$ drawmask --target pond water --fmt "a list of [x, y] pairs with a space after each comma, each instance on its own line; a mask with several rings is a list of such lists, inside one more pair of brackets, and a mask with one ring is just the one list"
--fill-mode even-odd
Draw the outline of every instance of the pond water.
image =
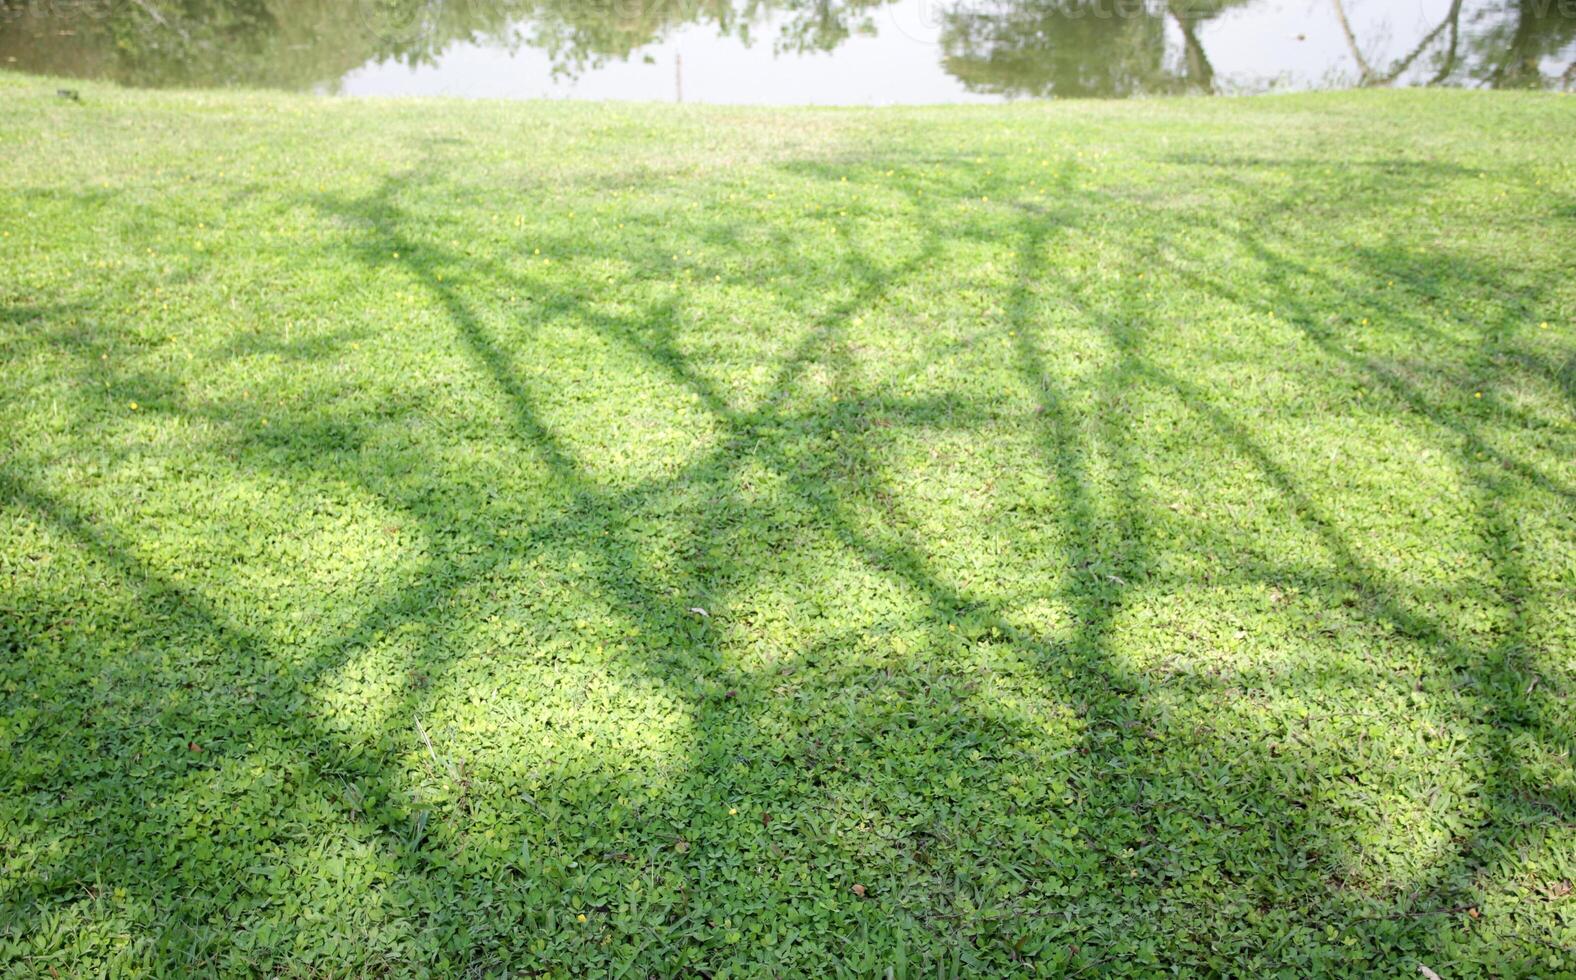
[[0, 0], [0, 66], [16, 71], [111, 79], [136, 86], [259, 86], [367, 96], [439, 95], [793, 104], [954, 103], [1034, 97], [1121, 97], [1189, 92], [1235, 93], [1374, 85], [1436, 85], [1576, 89], [1576, 0]]

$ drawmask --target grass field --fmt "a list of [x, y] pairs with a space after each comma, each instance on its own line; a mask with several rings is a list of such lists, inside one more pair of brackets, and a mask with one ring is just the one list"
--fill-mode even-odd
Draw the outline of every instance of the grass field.
[[875, 111], [343, 100], [251, 94], [147, 94], [84, 85], [80, 104], [57, 98], [52, 80], [0, 78], [0, 974], [819, 976], [1278, 974], [1571, 976], [1576, 961], [1576, 99], [1553, 95], [1408, 92]]

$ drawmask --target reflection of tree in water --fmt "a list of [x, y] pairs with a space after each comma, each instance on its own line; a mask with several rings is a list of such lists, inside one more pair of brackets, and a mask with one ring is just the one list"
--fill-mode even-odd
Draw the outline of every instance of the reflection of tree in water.
[[[965, 0], [946, 14], [942, 39], [947, 70], [973, 89], [1018, 95], [1121, 96], [1149, 92], [1214, 89], [1214, 71], [1197, 33], [1201, 25], [1226, 9], [1249, 0], [1173, 0], [1169, 2], [1117, 3], [1112, 0]], [[1166, 20], [1170, 20], [1184, 41], [1180, 59], [1169, 56]]]
[[574, 74], [614, 60], [623, 60], [672, 31], [691, 24], [711, 22], [723, 34], [739, 31], [741, 22], [749, 22], [748, 10], [741, 11], [732, 0], [539, 0], [531, 6], [525, 27], [525, 42], [550, 54], [556, 72]]
[[855, 35], [869, 35], [875, 32], [874, 14], [878, 10], [900, 0], [773, 0], [752, 0], [752, 6], [767, 8], [784, 20], [778, 40], [779, 49], [799, 51], [829, 51]]
[[[755, 43], [761, 24], [772, 23], [776, 49], [800, 52], [834, 49], [852, 37], [874, 31], [877, 11], [901, 0], [0, 0], [0, 62], [27, 71], [111, 79], [133, 85], [251, 86], [304, 88], [331, 83], [368, 61], [426, 64], [453, 44], [467, 41], [529, 46], [546, 51], [558, 72], [572, 74], [631, 55], [689, 24], [712, 24], [718, 33]], [[971, 89], [1013, 95], [1118, 96], [1149, 92], [1210, 91], [1218, 84], [1203, 29], [1223, 12], [1268, 0], [927, 0], [939, 4], [945, 69]], [[1345, 33], [1358, 84], [1387, 84], [1397, 81], [1534, 88], [1576, 82], [1576, 21], [1550, 0], [1455, 0], [1412, 50], [1389, 63], [1371, 57], [1344, 13], [1357, 0], [1328, 0]]]
[[412, 65], [429, 63], [448, 46], [466, 41], [529, 46], [548, 52], [557, 71], [571, 74], [629, 56], [684, 26], [711, 22], [719, 32], [751, 40], [751, 27], [772, 14], [781, 17], [780, 48], [795, 50], [830, 50], [856, 33], [873, 29], [871, 13], [889, 0], [353, 0], [0, 0], [0, 61], [21, 70], [78, 77], [99, 77], [139, 86], [255, 86], [298, 89], [331, 83], [367, 61], [394, 61]]
[[[1473, 29], [1465, 69], [1471, 79], [1496, 87], [1545, 87], [1555, 80], [1568, 87], [1576, 78], [1576, 18], [1562, 13], [1559, 5], [1542, 0], [1502, 0], [1494, 10], [1481, 14], [1481, 23]], [[1550, 58], [1565, 61], [1552, 78], [1544, 74], [1540, 63]]]
[[[942, 39], [948, 71], [973, 89], [1012, 95], [1107, 96], [1213, 90], [1217, 79], [1201, 31], [1208, 22], [1233, 8], [1248, 7], [1254, 0], [976, 0], [961, 0], [945, 15]], [[1512, 87], [1570, 86], [1576, 77], [1576, 21], [1547, 0], [1493, 0], [1468, 8], [1463, 0], [1453, 0], [1440, 19], [1405, 55], [1385, 64], [1366, 56], [1341, 0], [1329, 0], [1355, 64], [1357, 85], [1387, 85], [1403, 80], [1417, 83]], [[1550, 74], [1542, 69], [1548, 59], [1571, 62]]]
[[[1467, 11], [1464, 0], [1452, 0], [1440, 21], [1405, 55], [1387, 65], [1378, 65], [1368, 58], [1350, 23], [1343, 0], [1330, 0], [1358, 73], [1359, 85], [1387, 85], [1420, 71], [1413, 79], [1431, 84], [1453, 83], [1500, 88], [1569, 87], [1576, 77], [1576, 16], [1567, 15], [1551, 0], [1493, 0]], [[1550, 74], [1544, 73], [1543, 62], [1549, 59], [1570, 63]]]
[[0, 0], [0, 54], [12, 68], [60, 75], [105, 78], [137, 86], [249, 86], [301, 89], [333, 81], [370, 60], [392, 58], [413, 64], [429, 61], [452, 42], [496, 37], [531, 8], [529, 3], [508, 0], [99, 0]]

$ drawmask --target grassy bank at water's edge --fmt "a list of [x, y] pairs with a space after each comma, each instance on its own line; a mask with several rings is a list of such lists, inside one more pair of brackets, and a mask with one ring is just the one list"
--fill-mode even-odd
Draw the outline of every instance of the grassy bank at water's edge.
[[321, 99], [259, 94], [151, 94], [84, 85], [80, 104], [55, 97], [53, 82], [0, 74], [0, 971], [81, 976], [118, 964], [176, 972], [826, 975], [1205, 971], [1541, 975], [1576, 968], [1576, 277], [1576, 99], [1552, 95], [1410, 92], [868, 111]]

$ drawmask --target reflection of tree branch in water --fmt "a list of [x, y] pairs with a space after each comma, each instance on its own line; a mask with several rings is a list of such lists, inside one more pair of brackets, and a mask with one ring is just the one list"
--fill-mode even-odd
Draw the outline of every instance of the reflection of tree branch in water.
[[1446, 29], [1450, 28], [1451, 40], [1447, 69], [1454, 60], [1459, 18], [1463, 0], [1454, 0], [1444, 20], [1420, 41], [1408, 55], [1394, 65], [1386, 75], [1376, 80], [1376, 84], [1390, 84], [1408, 69], [1427, 48], [1431, 46]]
[[1350, 51], [1360, 71], [1360, 84], [1369, 85], [1374, 76], [1374, 72], [1359, 48], [1357, 41], [1341, 0], [1330, 0], [1336, 17]]
[[1460, 34], [1459, 23], [1460, 0], [1456, 1], [1447, 20], [1449, 25], [1450, 37], [1445, 56], [1439, 70], [1429, 81], [1430, 86], [1438, 85], [1445, 81], [1454, 71], [1458, 58]]
[[1460, 31], [1459, 24], [1464, 0], [1454, 0], [1444, 18], [1414, 46], [1410, 52], [1394, 63], [1382, 74], [1376, 71], [1362, 53], [1341, 0], [1330, 0], [1348, 46], [1361, 72], [1360, 84], [1364, 86], [1383, 86], [1392, 84], [1414, 65], [1421, 55], [1432, 46], [1448, 30], [1449, 40], [1442, 66], [1427, 84], [1437, 86], [1451, 75], [1457, 63]]
[[1214, 69], [1198, 36], [1195, 22], [1190, 16], [1179, 10], [1176, 0], [1168, 0], [1167, 5], [1168, 11], [1176, 22], [1183, 38], [1188, 79], [1202, 90], [1209, 92], [1214, 92]]
[[184, 40], [190, 38], [185, 30], [177, 26], [173, 27], [169, 22], [156, 8], [151, 6], [146, 0], [133, 0], [134, 4], [150, 17], [157, 24], [162, 27], [176, 30]]

